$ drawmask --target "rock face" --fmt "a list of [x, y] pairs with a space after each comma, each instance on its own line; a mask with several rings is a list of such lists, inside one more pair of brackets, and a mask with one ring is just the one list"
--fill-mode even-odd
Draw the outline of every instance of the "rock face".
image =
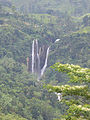
[[44, 66], [45, 62], [46, 55], [47, 47], [48, 46], [43, 45], [39, 50], [40, 59], [41, 61], [40, 68], [42, 68]]
[[49, 53], [49, 49], [50, 47], [47, 48], [47, 47], [43, 45], [43, 46], [39, 48], [38, 43], [37, 39], [36, 41], [35, 39], [32, 44], [32, 73], [36, 74], [38, 76], [38, 80], [42, 77], [44, 73], [47, 66], [47, 62]]
[[30, 64], [29, 57], [27, 57], [27, 69], [28, 73], [30, 70]]

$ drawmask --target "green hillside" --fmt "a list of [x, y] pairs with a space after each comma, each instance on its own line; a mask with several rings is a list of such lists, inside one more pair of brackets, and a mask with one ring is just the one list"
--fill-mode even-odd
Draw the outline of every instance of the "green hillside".
[[[25, 63], [26, 61], [27, 56], [31, 57], [31, 48], [33, 39], [36, 39], [36, 37], [39, 41], [41, 46], [44, 42], [47, 45], [49, 42], [49, 46], [53, 42], [59, 37], [70, 32], [72, 32], [76, 30], [75, 24], [69, 16], [61, 18], [50, 15], [45, 14], [35, 15], [37, 14], [24, 15], [16, 12], [13, 8], [13, 6], [11, 6], [11, 8], [6, 5], [2, 7], [1, 6], [0, 14], [1, 18], [0, 16], [0, 43], [1, 41], [0, 47], [1, 51], [0, 56], [1, 58], [5, 56], [13, 57], [16, 60], [22, 63], [22, 62]], [[68, 24], [67, 22], [68, 19]], [[58, 27], [59, 26], [61, 27]]]
[[21, 0], [13, 0], [13, 1], [18, 9], [24, 12], [39, 13], [45, 13], [56, 14], [54, 13], [59, 14], [66, 13], [71, 14], [76, 16], [79, 15], [84, 15], [82, 14], [86, 13], [90, 12], [90, 6], [89, 8], [90, 4], [90, 1], [88, 0], [44, 0], [46, 1], [42, 0], [25, 0], [27, 1]]
[[[83, 1], [85, 0], [51, 0], [32, 0], [34, 1], [29, 0], [23, 1], [25, 0], [13, 0], [11, 4], [11, 0], [0, 0], [0, 120], [58, 120], [62, 120], [64, 114], [66, 114], [68, 108], [66, 104], [58, 101], [56, 94], [48, 92], [46, 88], [44, 88], [45, 84], [58, 85], [66, 84], [69, 79], [66, 75], [52, 70], [50, 67], [56, 62], [75, 64], [81, 65], [83, 67], [90, 67], [90, 44], [89, 46], [90, 38], [90, 23], [89, 4], [89, 0]], [[41, 55], [41, 64], [40, 68], [44, 64], [45, 60], [45, 54], [48, 47], [50, 46], [50, 50], [48, 60], [48, 65], [44, 75], [38, 82], [37, 79], [37, 75], [31, 73], [32, 53], [32, 44], [34, 39], [37, 39], [39, 44], [39, 50], [45, 51]], [[27, 56], [30, 60], [30, 71], [27, 70]], [[80, 7], [81, 12], [75, 12], [75, 9], [79, 10], [77, 9]], [[55, 42], [57, 39], [61, 39], [59, 41]], [[69, 14], [66, 13], [67, 9]], [[86, 5], [88, 7], [85, 7], [85, 3]], [[73, 16], [69, 16], [72, 14]], [[73, 6], [73, 11], [72, 9]]]
[[[55, 37], [59, 35], [59, 29], [57, 29], [57, 28], [59, 21], [56, 25], [56, 17], [54, 22], [52, 21], [53, 17], [49, 15], [45, 15], [45, 17], [38, 19], [40, 18], [37, 19], [36, 15], [24, 15], [16, 12], [12, 5], [8, 6], [7, 4], [2, 4], [0, 8], [0, 92], [0, 118], [3, 120], [7, 119], [9, 120], [16, 119], [14, 120], [20, 119], [25, 120], [23, 119], [32, 120], [51, 120], [55, 118], [59, 118], [59, 116], [63, 110], [64, 109], [60, 110], [59, 109], [62, 105], [58, 103], [57, 99], [55, 103], [54, 99], [50, 99], [50, 95], [45, 88], [44, 90], [43, 87], [42, 83], [38, 83], [36, 77], [30, 73], [27, 72], [26, 62], [26, 58], [29, 56], [31, 61], [31, 57], [32, 41], [37, 38], [41, 47], [44, 44], [48, 45], [52, 43], [57, 38]], [[56, 112], [54, 112], [54, 111], [54, 106], [56, 110]], [[47, 19], [47, 22], [43, 19]], [[58, 31], [54, 34], [52, 34], [56, 31]], [[63, 32], [63, 27], [62, 29], [62, 34]], [[56, 28], [54, 29], [51, 28]]]

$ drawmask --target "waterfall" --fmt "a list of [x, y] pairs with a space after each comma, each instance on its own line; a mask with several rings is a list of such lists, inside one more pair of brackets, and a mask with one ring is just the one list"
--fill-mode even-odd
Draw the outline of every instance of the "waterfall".
[[49, 52], [50, 47], [48, 47], [46, 55], [45, 63], [42, 69], [41, 70], [41, 77], [42, 77], [44, 73], [47, 66], [47, 63]]
[[38, 78], [38, 80], [42, 77], [46, 69], [47, 65], [47, 63], [49, 52], [50, 47], [47, 48], [45, 61], [44, 65], [41, 70], [40, 60], [40, 56], [39, 52], [38, 41], [36, 40], [34, 40], [32, 44], [32, 73], [36, 74]]
[[38, 43], [37, 39], [36, 38], [36, 42], [37, 52], [36, 50], [37, 54], [37, 67], [38, 79], [40, 79], [40, 58], [39, 54]]
[[35, 49], [34, 51], [35, 47], [34, 45], [35, 43], [33, 40], [32, 49], [32, 73], [34, 73], [34, 58], [35, 54], [34, 53]]

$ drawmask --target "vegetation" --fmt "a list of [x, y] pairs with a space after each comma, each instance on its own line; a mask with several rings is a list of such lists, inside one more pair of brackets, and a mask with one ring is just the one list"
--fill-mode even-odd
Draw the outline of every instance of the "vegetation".
[[[85, 111], [85, 108], [89, 109], [88, 104], [89, 103], [87, 99], [88, 97], [87, 93], [88, 89], [86, 86], [87, 84], [89, 87], [89, 80], [85, 81], [86, 72], [82, 74], [83, 80], [83, 84], [80, 77], [74, 76], [69, 76], [74, 77], [72, 82], [80, 80], [80, 83], [74, 83], [78, 86], [75, 89], [73, 82], [68, 85], [64, 86], [70, 78], [64, 73], [59, 73], [55, 71], [50, 68], [55, 62], [67, 63], [80, 65], [85, 68], [85, 67], [90, 68], [90, 57], [89, 53], [90, 49], [89, 43], [90, 37], [90, 16], [89, 9], [88, 4], [89, 6], [89, 0], [83, 1], [85, 0], [76, 0], [78, 1], [72, 0], [45, 0], [47, 1], [41, 0], [12, 0], [0, 0], [0, 120], [57, 120], [68, 111], [67, 119], [70, 115], [74, 119], [73, 113], [70, 113], [68, 105], [72, 105], [67, 101], [68, 106], [64, 103], [58, 101], [56, 94], [48, 92], [46, 88], [43, 88], [44, 84], [54, 85], [54, 90], [56, 86], [63, 86], [57, 89], [65, 88], [65, 91], [60, 90], [65, 94], [67, 89], [70, 89], [66, 98], [68, 98], [68, 94], [70, 99], [75, 106], [74, 108], [70, 107], [70, 109], [79, 109], [76, 105], [80, 105], [80, 109], [84, 117], [84, 112], [82, 111], [82, 107]], [[47, 49], [50, 45], [50, 49], [48, 61], [48, 65], [45, 73], [39, 82], [37, 80], [37, 76], [31, 73], [32, 46], [33, 39], [37, 39], [39, 43], [39, 48], [43, 48]], [[78, 89], [81, 93], [81, 95], [77, 94], [80, 98], [79, 102], [74, 104], [73, 98], [77, 95], [73, 96], [74, 90]], [[27, 71], [27, 62], [26, 60], [28, 56], [30, 60], [30, 72]], [[81, 84], [86, 85], [79, 89], [78, 87]], [[43, 63], [45, 62], [43, 55], [41, 56]], [[64, 65], [68, 67], [76, 67], [71, 65]], [[80, 72], [83, 68], [79, 67]], [[87, 117], [88, 120], [88, 113], [86, 113]], [[61, 39], [60, 40], [56, 42], [57, 39]], [[63, 69], [64, 67], [63, 63], [62, 65]], [[83, 95], [85, 92], [86, 96]], [[81, 115], [81, 119], [83, 119]], [[84, 92], [83, 94], [82, 89]], [[65, 98], [65, 96], [62, 97]], [[67, 8], [66, 6], [67, 3]], [[72, 90], [72, 95], [71, 93]]]
[[[39, 85], [36, 78], [34, 76], [27, 72], [27, 69], [25, 65], [23, 63], [22, 65], [16, 62], [11, 58], [6, 58], [6, 57], [1, 60], [0, 61], [0, 97], [0, 118], [4, 119], [5, 120], [6, 118], [8, 119], [12, 119], [14, 118], [15, 120], [20, 119], [24, 120], [24, 118], [29, 120], [51, 120], [54, 118], [59, 117], [56, 115], [59, 115], [58, 110], [58, 104], [56, 108], [55, 107], [56, 111], [55, 113], [53, 108], [54, 104], [57, 104], [57, 102], [54, 102], [54, 99], [52, 100], [49, 99], [50, 96], [46, 90], [42, 88], [42, 85]], [[22, 118], [18, 116], [22, 116], [23, 118]], [[53, 106], [52, 104], [53, 102]]]
[[13, 0], [13, 4], [14, 2], [18, 9], [19, 9], [24, 12], [29, 13], [27, 12], [34, 13], [44, 13], [55, 14], [62, 15], [63, 13], [66, 14], [66, 13], [71, 14], [76, 16], [77, 15], [81, 15], [85, 13], [88, 13], [90, 9], [89, 8], [90, 1], [88, 0], [45, 0], [47, 1], [39, 0], [31, 0], [23, 1], [25, 0], [20, 0], [16, 1], [18, 0]]
[[75, 119], [73, 120], [83, 119], [81, 120], [85, 119], [88, 120], [90, 117], [90, 107], [89, 103], [90, 97], [89, 89], [90, 77], [90, 69], [86, 68], [81, 68], [80, 66], [71, 64], [71, 65], [69, 64], [65, 64], [57, 63], [51, 67], [55, 68], [54, 69], [59, 71], [60, 72], [64, 72], [69, 75], [70, 79], [70, 82], [75, 83], [79, 83], [74, 85], [70, 85], [54, 86], [48, 85], [47, 87], [51, 93], [52, 90], [53, 92], [62, 93], [62, 101], [66, 103], [69, 107], [67, 111], [67, 115], [65, 116], [66, 120], [70, 120]]

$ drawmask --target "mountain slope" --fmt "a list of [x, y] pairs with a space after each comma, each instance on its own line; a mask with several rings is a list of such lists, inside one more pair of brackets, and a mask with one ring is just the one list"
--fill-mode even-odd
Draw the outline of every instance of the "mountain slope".
[[[81, 66], [88, 67], [90, 62], [89, 59], [89, 47], [90, 29], [89, 24], [90, 26], [90, 17], [86, 15], [82, 17], [71, 17], [67, 15], [62, 15], [62, 17], [58, 16], [54, 16], [54, 15], [50, 13], [48, 14], [31, 14], [27, 15], [16, 11], [15, 7], [7, 0], [0, 0], [1, 5], [0, 8], [0, 118], [4, 120], [7, 119], [11, 120], [14, 119], [18, 120], [20, 119], [25, 120], [23, 119], [32, 120], [51, 120], [60, 118], [61, 115], [65, 113], [66, 109], [65, 105], [57, 101], [57, 98], [55, 94], [51, 94], [44, 88], [43, 87], [43, 83], [48, 83], [57, 85], [59, 81], [60, 83], [61, 84], [67, 82], [69, 78], [68, 78], [63, 74], [59, 74], [55, 72], [54, 72], [48, 67], [55, 63], [59, 61], [63, 63], [67, 63], [80, 64]], [[49, 57], [48, 62], [48, 66], [46, 72], [41, 80], [42, 81], [37, 81], [36, 75], [34, 75], [30, 72], [31, 71], [27, 72], [27, 63], [26, 58], [29, 57], [30, 59], [30, 68], [31, 70], [31, 66], [32, 60], [31, 62], [32, 47], [32, 43], [34, 39], [38, 39], [39, 44], [39, 48], [46, 50], [48, 48], [47, 47], [51, 46], [50, 49]], [[41, 59], [42, 57], [42, 62], [46, 61], [42, 53]], [[56, 42], [55, 41], [56, 39], [60, 39], [60, 41]]]
[[63, 13], [67, 12], [69, 14], [76, 15], [74, 16], [85, 14], [83, 13], [87, 13], [90, 12], [90, 6], [89, 8], [90, 4], [90, 1], [88, 0], [44, 0], [46, 1], [42, 0], [25, 0], [27, 1], [21, 0], [15, 0], [13, 1], [17, 8], [24, 12], [37, 13], [49, 13], [51, 14], [55, 12], [61, 14], [59, 13]]

